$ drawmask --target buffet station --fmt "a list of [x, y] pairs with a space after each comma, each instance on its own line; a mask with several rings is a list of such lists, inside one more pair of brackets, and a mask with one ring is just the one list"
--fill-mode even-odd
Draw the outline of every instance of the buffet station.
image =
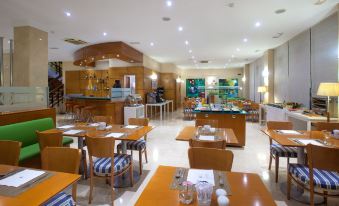
[[222, 104], [205, 104], [199, 103], [193, 112], [195, 113], [197, 119], [205, 119], [218, 120], [218, 128], [228, 128], [232, 129], [234, 133], [238, 140], [238, 143], [230, 144], [226, 145], [233, 146], [245, 146], [246, 142], [246, 112], [233, 105], [232, 103]]

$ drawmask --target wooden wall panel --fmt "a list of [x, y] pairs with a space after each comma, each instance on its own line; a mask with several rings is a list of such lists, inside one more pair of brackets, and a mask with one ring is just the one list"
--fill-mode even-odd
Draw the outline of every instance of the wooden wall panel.
[[81, 93], [80, 88], [80, 71], [66, 71], [65, 74], [66, 89], [65, 90], [66, 94], [79, 93]]
[[56, 123], [56, 113], [55, 108], [44, 108], [40, 109], [28, 110], [18, 111], [12, 112], [0, 113], [0, 126], [6, 125], [23, 122], [32, 120], [44, 118], [48, 118], [49, 117], [53, 119], [55, 125]]

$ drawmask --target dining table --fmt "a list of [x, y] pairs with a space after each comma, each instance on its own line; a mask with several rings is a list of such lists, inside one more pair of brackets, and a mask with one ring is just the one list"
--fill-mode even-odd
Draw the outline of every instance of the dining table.
[[[304, 139], [308, 142], [313, 141], [313, 143], [326, 147], [330, 147], [339, 148], [339, 139], [335, 138], [330, 135], [325, 135], [324, 131], [317, 131], [295, 130], [285, 130], [289, 131], [287, 134], [283, 132], [284, 130], [273, 130], [263, 129], [262, 132], [264, 133], [275, 142], [285, 147], [293, 147], [297, 148], [297, 163], [303, 165], [307, 164], [306, 159], [306, 148], [307, 144], [303, 143]], [[305, 195], [304, 190], [300, 187], [294, 187], [292, 184], [291, 193], [291, 197], [296, 200], [303, 203], [309, 203], [309, 197]], [[287, 195], [287, 181], [280, 184], [281, 191]], [[324, 199], [315, 197], [315, 203], [322, 203]]]
[[[108, 125], [102, 130], [98, 130], [98, 126], [97, 123], [74, 123], [76, 124], [62, 125], [54, 129], [46, 130], [44, 132], [62, 131], [64, 136], [74, 137], [78, 139], [77, 143], [78, 143], [77, 147], [82, 151], [82, 158], [80, 166], [80, 170], [83, 179], [87, 179], [88, 175], [86, 165], [86, 150], [84, 150], [85, 142], [84, 140], [87, 135], [99, 137], [105, 137], [112, 133], [118, 133], [123, 135], [116, 137], [111, 137], [116, 140], [120, 140], [122, 144], [122, 153], [127, 155], [127, 141], [136, 141], [146, 135], [156, 127], [152, 126], [137, 126], [134, 128], [128, 127], [128, 125]], [[136, 174], [136, 181], [138, 178]]]
[[[236, 172], [224, 172], [228, 180], [231, 194], [227, 196], [229, 200], [229, 205], [254, 206], [252, 205], [269, 206], [275, 206], [276, 204], [271, 194], [266, 187], [263, 182], [257, 174]], [[147, 206], [151, 205], [172, 206], [185, 205], [179, 202], [179, 190], [171, 189], [170, 185], [177, 168], [169, 166], [159, 166], [150, 180], [140, 195], [134, 206]], [[214, 191], [211, 201], [211, 206], [218, 206], [217, 199]], [[190, 205], [194, 206], [199, 204], [195, 193], [193, 201]]]
[[[19, 194], [15, 196], [11, 195], [6, 195], [0, 194], [0, 206], [13, 206], [36, 205], [41, 205], [47, 202], [51, 198], [68, 187], [75, 183], [79, 180], [81, 176], [77, 174], [64, 173], [60, 172], [49, 172], [52, 174], [48, 177], [38, 182], [35, 182], [28, 186], [26, 190]], [[19, 169], [25, 169], [25, 168], [13, 166], [5, 165], [0, 165], [0, 175], [4, 178], [9, 176]]]
[[[230, 146], [239, 144], [238, 140], [236, 136], [231, 128], [216, 128], [216, 131], [214, 135], [226, 140], [226, 144]], [[194, 126], [185, 126], [179, 133], [176, 138], [177, 141], [188, 141], [191, 139], [195, 139], [199, 128]]]

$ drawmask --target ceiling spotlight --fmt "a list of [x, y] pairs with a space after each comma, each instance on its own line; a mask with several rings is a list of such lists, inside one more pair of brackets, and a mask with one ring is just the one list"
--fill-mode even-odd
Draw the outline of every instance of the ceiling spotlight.
[[231, 55], [232, 58], [235, 58], [235, 55]]
[[192, 50], [189, 50], [189, 53], [192, 53]]
[[65, 12], [65, 15], [68, 17], [72, 16], [71, 15], [71, 13], [69, 12]]
[[248, 40], [249, 39], [245, 38], [244, 37], [243, 42], [248, 42]]
[[181, 26], [179, 26], [178, 29], [178, 31], [183, 31], [183, 27]]
[[190, 43], [186, 40], [185, 43], [187, 45]]
[[261, 26], [261, 22], [256, 22], [255, 25], [255, 27], [260, 27]]
[[8, 40], [8, 44], [10, 44], [10, 40]]
[[195, 59], [195, 56], [190, 57], [193, 59]]
[[169, 0], [167, 1], [166, 2], [167, 7], [171, 7], [172, 5], [172, 1]]
[[118, 58], [121, 56], [118, 54], [115, 56]]
[[103, 36], [107, 36], [107, 33], [105, 32], [103, 32]]
[[39, 38], [40, 41], [42, 41], [42, 38]]
[[154, 43], [152, 42], [151, 41], [150, 46], [154, 46]]
[[239, 52], [241, 50], [238, 48], [235, 50]]

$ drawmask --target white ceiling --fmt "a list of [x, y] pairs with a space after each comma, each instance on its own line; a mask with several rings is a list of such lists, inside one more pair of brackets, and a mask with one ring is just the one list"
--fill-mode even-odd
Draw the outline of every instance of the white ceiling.
[[[278, 46], [302, 31], [308, 28], [330, 14], [339, 0], [328, 0], [322, 5], [314, 5], [315, 0], [172, 0], [174, 6], [166, 7], [166, 0], [33, 0], [0, 0], [0, 36], [12, 39], [14, 26], [30, 25], [49, 32], [49, 48], [57, 46], [58, 50], [49, 50], [49, 61], [73, 60], [72, 55], [74, 51], [82, 47], [73, 45], [63, 42], [63, 38], [76, 38], [86, 41], [91, 44], [110, 41], [139, 42], [141, 44], [132, 46], [161, 63], [174, 63], [183, 68], [192, 68], [196, 67], [188, 51], [190, 48], [197, 60], [211, 60], [210, 64], [197, 64], [201, 68], [223, 68], [233, 54], [235, 58], [226, 66], [231, 67], [241, 66], [261, 55], [263, 51]], [[287, 9], [285, 13], [277, 15], [273, 12], [278, 9]], [[271, 38], [278, 32], [283, 32], [282, 37], [275, 39]], [[170, 17], [172, 21], [166, 22], [162, 21], [162, 17]], [[263, 25], [257, 28], [253, 25], [259, 20]], [[66, 17], [65, 11], [71, 12], [71, 17]], [[181, 26], [185, 29], [180, 33], [177, 26]], [[227, 7], [230, 2], [235, 4], [233, 8]], [[189, 46], [184, 45], [185, 39], [190, 42]], [[242, 38], [248, 38], [248, 42], [244, 43]], [[154, 47], [150, 46], [150, 42], [154, 42]], [[103, 32], [107, 32], [107, 36], [103, 36]], [[236, 51], [237, 47], [241, 51]]]

